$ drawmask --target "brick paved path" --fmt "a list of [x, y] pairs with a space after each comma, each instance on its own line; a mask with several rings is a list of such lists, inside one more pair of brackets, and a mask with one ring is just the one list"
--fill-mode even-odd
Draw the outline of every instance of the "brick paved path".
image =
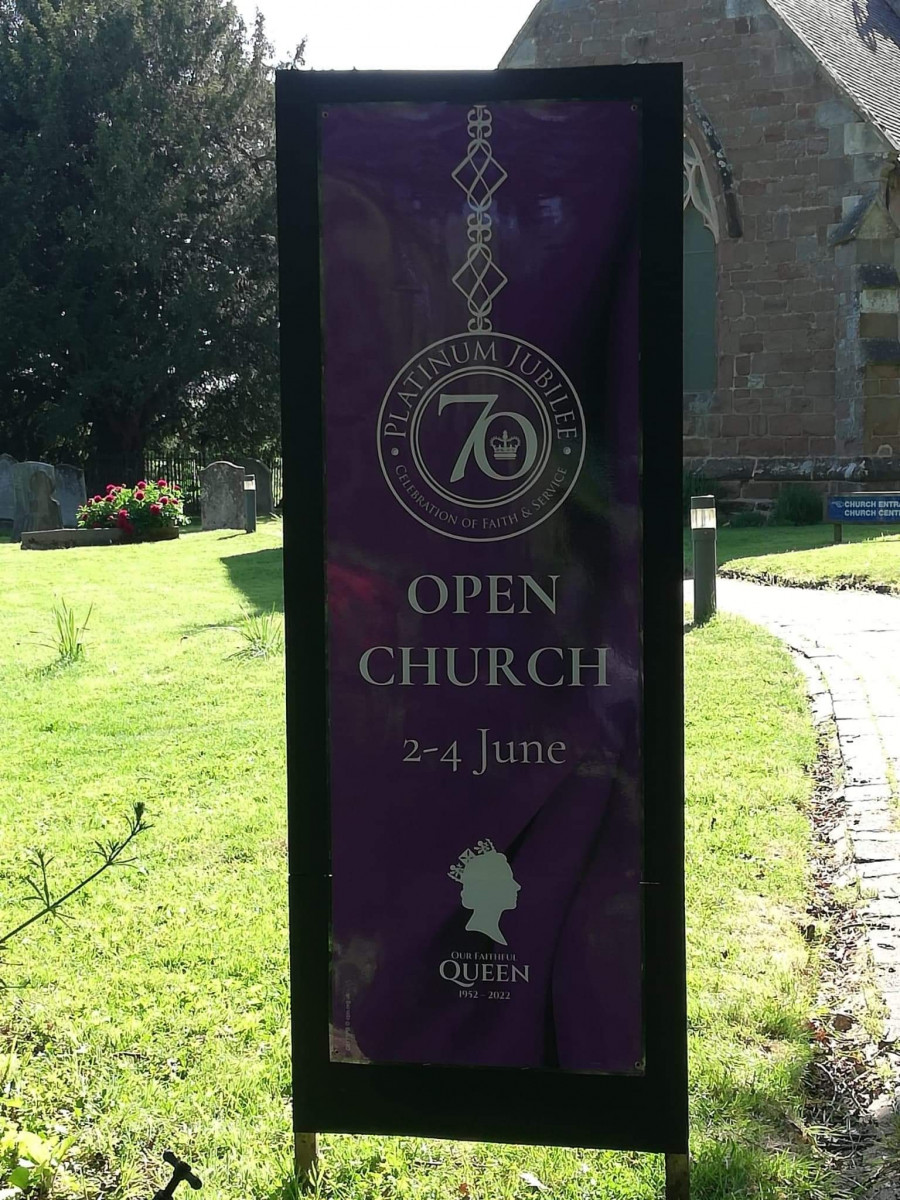
[[718, 580], [719, 610], [736, 613], [770, 630], [795, 651], [806, 676], [815, 714], [820, 721], [834, 715], [843, 760], [851, 875], [859, 877], [867, 900], [863, 914], [878, 980], [889, 1013], [884, 1040], [900, 1040], [900, 806], [897, 802], [897, 781], [900, 776], [900, 598], [872, 593], [763, 586], [737, 580]]

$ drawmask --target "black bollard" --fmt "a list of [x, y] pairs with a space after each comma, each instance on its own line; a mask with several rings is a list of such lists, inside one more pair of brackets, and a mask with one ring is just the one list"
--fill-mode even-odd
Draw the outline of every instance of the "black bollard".
[[254, 475], [245, 475], [244, 485], [245, 505], [245, 532], [250, 533], [256, 532], [257, 522], [256, 484]]
[[716, 530], [716, 507], [715, 496], [691, 497], [691, 522], [693, 557], [694, 591], [694, 625], [704, 625], [716, 612], [717, 535]]

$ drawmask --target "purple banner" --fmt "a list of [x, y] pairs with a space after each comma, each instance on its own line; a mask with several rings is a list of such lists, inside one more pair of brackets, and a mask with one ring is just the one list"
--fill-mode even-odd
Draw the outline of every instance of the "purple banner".
[[326, 444], [332, 889], [332, 1061], [558, 1068], [573, 1071], [640, 1073], [643, 1069], [640, 720], [641, 688], [638, 343], [638, 199], [640, 116], [637, 105], [616, 101], [503, 101], [486, 106], [400, 103], [333, 105], [320, 113], [323, 346]]

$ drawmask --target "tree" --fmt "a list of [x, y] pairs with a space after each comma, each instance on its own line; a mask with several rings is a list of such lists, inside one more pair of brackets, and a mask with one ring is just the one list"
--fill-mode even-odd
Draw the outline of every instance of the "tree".
[[259, 16], [251, 37], [229, 0], [0, 0], [0, 446], [20, 455], [87, 451], [100, 455], [140, 452], [149, 439], [224, 436], [231, 425], [249, 454], [278, 438], [273, 102], [270, 55]]

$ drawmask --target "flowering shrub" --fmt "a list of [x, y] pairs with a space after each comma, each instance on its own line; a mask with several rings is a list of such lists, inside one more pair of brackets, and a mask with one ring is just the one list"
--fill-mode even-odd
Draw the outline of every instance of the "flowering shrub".
[[184, 515], [179, 485], [170, 485], [164, 478], [155, 482], [140, 481], [130, 488], [123, 485], [108, 484], [105, 495], [90, 496], [84, 505], [79, 508], [77, 516], [79, 528], [119, 528], [129, 535], [139, 535], [147, 532], [174, 527], [189, 523]]

